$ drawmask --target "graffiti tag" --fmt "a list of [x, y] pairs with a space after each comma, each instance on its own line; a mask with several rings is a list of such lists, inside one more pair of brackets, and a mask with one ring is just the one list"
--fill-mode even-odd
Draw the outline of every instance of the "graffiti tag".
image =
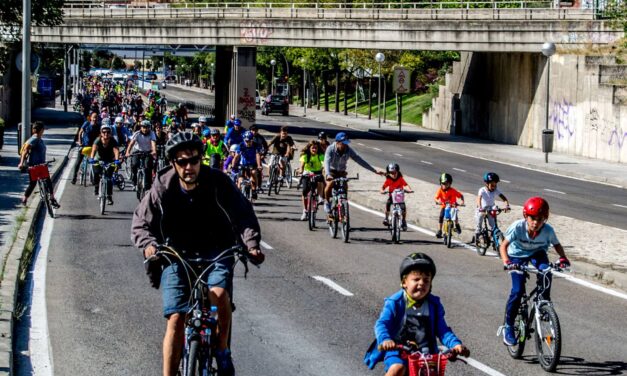
[[611, 146], [616, 145], [621, 151], [624, 144], [625, 144], [625, 140], [627, 137], [627, 131], [623, 132], [622, 137], [621, 136], [619, 132], [623, 130], [615, 129], [611, 132], [610, 137], [608, 142], [608, 146]]
[[242, 21], [240, 24], [240, 34], [242, 42], [248, 44], [263, 44], [267, 42], [269, 38], [273, 33], [273, 28], [264, 22]]
[[554, 102], [551, 117], [552, 124], [557, 133], [558, 140], [572, 137], [575, 132], [575, 125], [574, 106], [569, 102], [564, 99], [560, 102]]

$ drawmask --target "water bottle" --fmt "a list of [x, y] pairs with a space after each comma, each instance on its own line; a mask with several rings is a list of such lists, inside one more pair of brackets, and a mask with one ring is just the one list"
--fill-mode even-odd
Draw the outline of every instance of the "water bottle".
[[444, 213], [444, 218], [448, 220], [451, 216], [450, 212], [451, 210], [451, 208], [448, 204], [445, 208]]

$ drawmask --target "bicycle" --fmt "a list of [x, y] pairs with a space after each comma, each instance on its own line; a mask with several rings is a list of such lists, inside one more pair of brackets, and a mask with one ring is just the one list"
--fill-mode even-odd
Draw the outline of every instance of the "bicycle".
[[274, 192], [278, 195], [280, 191], [282, 185], [280, 184], [279, 177], [280, 172], [279, 165], [281, 157], [276, 154], [271, 156], [271, 163], [269, 167], [268, 180], [267, 179], [268, 196], [271, 196], [274, 187]]
[[159, 171], [167, 166], [167, 164], [165, 154], [165, 145], [157, 145], [157, 171]]
[[[450, 354], [450, 349], [438, 354], [428, 354], [428, 349], [419, 350], [414, 342], [407, 342], [407, 344], [397, 344], [394, 350], [399, 351], [401, 359], [407, 360], [407, 376], [444, 376], [446, 369], [449, 360], [453, 361], [458, 359]], [[379, 346], [379, 351], [382, 351], [381, 346]]]
[[82, 147], [79, 152], [83, 155], [83, 159], [81, 163], [81, 167], [79, 170], [79, 175], [80, 175], [79, 179], [80, 185], [87, 187], [87, 179], [89, 179], [90, 183], [93, 184], [93, 173], [92, 169], [89, 164], [88, 160], [89, 160], [91, 153], [92, 149], [91, 145], [86, 147]]
[[217, 365], [214, 365], [219, 317], [217, 313], [217, 307], [211, 304], [209, 297], [209, 287], [204, 279], [215, 263], [231, 258], [235, 258], [234, 268], [238, 260], [245, 266], [245, 277], [248, 272], [248, 260], [247, 253], [242, 246], [238, 245], [225, 250], [212, 259], [199, 257], [193, 258], [185, 258], [174, 249], [166, 245], [158, 245], [157, 252], [153, 257], [146, 259], [144, 263], [152, 262], [156, 257], [163, 257], [168, 263], [179, 262], [184, 268], [188, 277], [190, 296], [189, 310], [186, 314], [184, 333], [184, 347], [178, 374], [182, 376], [208, 375], [217, 375]]
[[131, 157], [135, 156], [139, 158], [140, 164], [137, 171], [136, 182], [136, 194], [139, 201], [141, 201], [147, 192], [150, 188], [152, 181], [152, 174], [147, 165], [146, 159], [151, 157], [151, 152], [134, 152]]
[[[498, 226], [497, 216], [508, 209], [501, 209], [495, 205], [484, 213], [483, 218], [483, 226], [478, 238], [479, 239], [475, 239], [477, 251], [478, 254], [482, 256], [486, 254], [487, 249], [491, 246], [500, 258], [499, 246], [504, 238], [504, 236]], [[488, 216], [492, 217], [494, 221], [494, 226], [490, 230], [488, 220]]]
[[50, 189], [46, 183], [46, 179], [49, 179], [50, 177], [48, 166], [55, 161], [54, 159], [44, 163], [33, 166], [28, 167], [28, 171], [29, 175], [31, 181], [37, 181], [38, 186], [41, 199], [45, 204], [48, 214], [50, 218], [54, 218], [54, 212], [52, 202], [52, 193]]
[[[100, 208], [100, 214], [104, 216], [105, 212], [108, 188], [109, 184], [113, 184], [112, 179], [112, 175], [116, 168], [115, 162], [105, 163], [104, 164], [100, 161], [94, 163], [102, 168], [102, 175], [100, 180], [99, 191], [99, 196], [98, 196]], [[114, 169], [111, 174], [108, 174], [107, 171], [112, 168]]]
[[241, 167], [240, 173], [241, 179], [239, 186], [240, 190], [244, 197], [252, 203], [255, 201], [252, 198], [252, 180], [250, 176], [252, 173], [251, 169], [247, 167]]
[[[525, 279], [529, 279], [531, 273], [539, 275], [536, 287], [528, 295], [525, 291], [519, 310], [515, 319], [514, 329], [518, 343], [513, 346], [508, 346], [508, 352], [513, 359], [521, 359], [525, 346], [525, 341], [529, 339], [531, 334], [534, 338], [538, 360], [542, 369], [548, 372], [555, 371], [561, 355], [561, 348], [562, 340], [559, 319], [552, 302], [543, 298], [544, 292], [549, 288], [551, 283], [549, 277], [553, 271], [561, 272], [569, 269], [562, 268], [556, 263], [550, 263], [548, 267], [542, 271], [523, 265], [519, 265], [520, 270], [510, 271], [510, 273], [521, 273], [525, 275]], [[504, 325], [497, 330], [497, 336], [501, 336]], [[531, 311], [529, 311], [529, 302], [531, 302]]]
[[348, 188], [347, 183], [351, 180], [356, 180], [360, 179], [358, 174], [353, 178], [349, 178], [341, 177], [333, 179], [334, 186], [332, 192], [331, 211], [328, 219], [329, 231], [332, 238], [336, 238], [338, 231], [340, 222], [341, 224], [342, 238], [346, 244], [349, 240], [350, 224], [349, 207], [349, 203], [347, 195]]
[[391, 194], [392, 200], [392, 206], [390, 211], [391, 219], [388, 219], [388, 228], [390, 232], [394, 243], [400, 243], [400, 239], [402, 227], [403, 212], [404, 202], [405, 204], [404, 195], [406, 193], [413, 193], [399, 188], [394, 190]]
[[309, 230], [312, 231], [316, 228], [316, 220], [318, 208], [318, 183], [322, 180], [322, 176], [318, 174], [311, 173], [307, 173], [300, 176], [302, 181], [302, 177], [308, 177], [309, 191], [307, 196], [305, 200], [305, 205], [307, 210], [308, 226]]
[[443, 241], [447, 248], [451, 248], [452, 246], [453, 229], [458, 218], [458, 209], [457, 207], [462, 205], [452, 204], [447, 202], [445, 207], [443, 228], [442, 229]]

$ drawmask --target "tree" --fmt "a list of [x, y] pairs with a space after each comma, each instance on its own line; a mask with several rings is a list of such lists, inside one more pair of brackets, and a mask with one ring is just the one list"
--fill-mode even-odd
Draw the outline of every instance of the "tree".
[[147, 70], [151, 70], [152, 66], [152, 64], [151, 60], [147, 60], [146, 63], [146, 68]]
[[115, 70], [125, 69], [126, 68], [126, 64], [124, 62], [119, 56], [115, 56], [112, 61], [111, 64], [111, 68]]
[[134, 69], [137, 70], [141, 70], [143, 67], [142, 63], [140, 62], [142, 61], [135, 60], [134, 63]]

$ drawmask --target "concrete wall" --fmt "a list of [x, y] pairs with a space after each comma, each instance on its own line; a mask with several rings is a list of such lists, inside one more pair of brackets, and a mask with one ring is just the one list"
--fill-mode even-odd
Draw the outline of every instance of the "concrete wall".
[[[463, 75], [463, 66], [457, 65], [447, 80], [447, 85], [440, 87], [440, 97], [434, 100], [434, 107], [423, 117], [423, 126], [442, 131], [450, 131], [451, 115], [451, 99], [454, 92], [461, 91], [462, 134], [507, 143], [537, 148], [541, 148], [541, 134], [546, 122], [547, 95], [546, 90], [547, 59], [540, 54], [524, 53], [473, 53], [467, 67], [466, 78], [462, 88], [457, 90], [451, 86], [455, 79]], [[621, 84], [622, 80], [627, 80], [627, 67], [612, 64], [612, 59], [570, 55], [556, 55], [551, 58], [548, 127], [555, 132], [554, 151], [575, 155], [617, 162], [627, 163], [627, 90]]]

